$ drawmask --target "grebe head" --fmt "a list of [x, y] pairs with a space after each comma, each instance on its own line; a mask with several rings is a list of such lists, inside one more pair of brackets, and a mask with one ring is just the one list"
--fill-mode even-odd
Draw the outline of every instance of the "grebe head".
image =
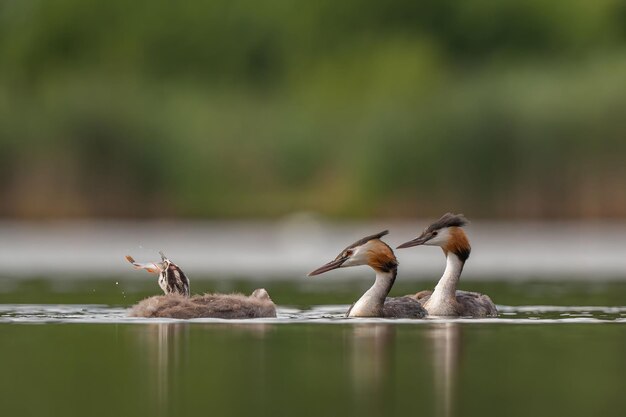
[[413, 239], [398, 246], [398, 249], [411, 247], [420, 245], [439, 246], [443, 249], [446, 255], [451, 252], [457, 255], [460, 259], [464, 261], [468, 258], [471, 251], [471, 247], [462, 227], [470, 222], [461, 214], [446, 213], [438, 220], [426, 228], [421, 235]]
[[267, 300], [272, 301], [269, 294], [264, 288], [260, 288], [253, 291], [253, 294], [252, 292], [251, 297], [257, 298], [263, 300]]
[[377, 271], [388, 272], [397, 267], [398, 263], [392, 249], [379, 238], [389, 233], [386, 230], [377, 234], [368, 236], [359, 240], [346, 248], [333, 260], [308, 274], [308, 276], [318, 275], [331, 270], [339, 268], [362, 265], [368, 265]]
[[156, 264], [160, 268], [160, 272], [166, 271], [170, 266], [170, 265], [174, 265], [177, 267], [170, 259], [166, 257], [162, 251], [159, 251], [159, 255], [161, 256], [162, 262]]
[[138, 263], [130, 256], [125, 257], [134, 267], [136, 269], [143, 269], [151, 273], [155, 273], [159, 275], [158, 284], [166, 294], [177, 293], [182, 295], [189, 296], [189, 281], [179, 266], [175, 264], [160, 251], [161, 262]]

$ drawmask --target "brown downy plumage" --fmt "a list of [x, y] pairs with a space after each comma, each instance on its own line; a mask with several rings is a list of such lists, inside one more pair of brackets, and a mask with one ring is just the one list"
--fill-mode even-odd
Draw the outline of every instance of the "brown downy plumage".
[[245, 319], [267, 317], [276, 317], [276, 307], [265, 289], [257, 289], [249, 297], [242, 294], [211, 294], [197, 295], [186, 297], [179, 294], [171, 294], [163, 296], [154, 296], [143, 300], [131, 308], [130, 315], [136, 317], [159, 317], [183, 319], [202, 318]]
[[166, 295], [150, 297], [141, 301], [130, 309], [130, 315], [137, 317], [158, 317], [183, 319], [202, 318], [247, 319], [245, 318], [276, 317], [276, 307], [265, 289], [257, 289], [249, 296], [238, 294], [209, 294], [189, 296], [189, 281], [180, 267], [172, 262], [161, 252], [162, 262], [137, 263], [131, 256], [125, 258], [137, 269], [143, 269], [151, 273], [159, 273], [159, 284]]

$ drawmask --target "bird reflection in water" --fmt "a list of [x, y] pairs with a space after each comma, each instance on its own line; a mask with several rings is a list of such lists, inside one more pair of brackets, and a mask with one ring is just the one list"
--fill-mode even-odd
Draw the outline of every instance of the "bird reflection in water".
[[355, 325], [353, 328], [351, 354], [351, 361], [352, 379], [355, 389], [358, 393], [366, 395], [379, 390], [384, 383], [385, 376], [391, 365], [391, 354], [389, 345], [393, 343], [395, 334], [395, 329], [393, 325], [381, 324], [369, 324], [365, 325]]
[[351, 338], [349, 351], [351, 379], [353, 389], [355, 415], [382, 415], [389, 414], [393, 405], [387, 400], [393, 391], [393, 380], [391, 370], [393, 366], [393, 346], [396, 334], [395, 325], [382, 324], [357, 324], [349, 328]]
[[427, 337], [430, 341], [430, 346], [432, 350], [432, 361], [434, 369], [434, 387], [437, 399], [435, 408], [437, 416], [448, 417], [455, 415], [454, 404], [456, 404], [456, 391], [459, 374], [459, 367], [461, 355], [461, 344], [462, 334], [461, 327], [458, 323], [449, 322], [434, 324], [428, 328]]
[[[189, 349], [193, 341], [191, 336], [193, 331], [204, 327], [199, 323], [155, 323], [142, 326], [141, 331], [132, 332], [138, 336], [141, 354], [149, 373], [149, 380], [154, 384], [150, 394], [155, 396], [154, 401], [156, 409], [152, 414], [156, 416], [172, 415], [172, 412], [179, 408], [180, 404], [172, 404], [171, 399], [175, 400], [183, 397], [180, 391], [184, 385], [180, 379], [185, 377], [185, 373], [180, 370], [190, 369], [193, 364]], [[230, 332], [244, 332], [263, 339], [272, 326], [268, 324], [242, 324], [238, 323], [228, 324], [221, 323], [219, 327], [228, 326]]]
[[133, 332], [139, 337], [141, 355], [147, 363], [145, 364], [149, 374], [149, 380], [154, 384], [151, 391], [156, 409], [153, 414], [159, 416], [168, 414], [170, 409], [169, 398], [174, 394], [170, 391], [178, 386], [178, 373], [173, 370], [185, 365], [183, 361], [188, 360], [188, 356], [182, 351], [187, 349], [189, 337], [189, 325], [185, 323], [155, 323], [142, 326], [140, 332]]
[[[382, 323], [357, 325], [351, 326], [350, 363], [351, 380], [354, 391], [356, 414], [367, 415], [379, 415], [394, 414], [394, 402], [388, 400], [396, 395], [395, 374], [400, 370], [395, 370], [394, 366], [410, 365], [397, 363], [394, 357], [394, 345], [399, 331], [396, 325]], [[454, 405], [456, 401], [456, 392], [461, 354], [461, 328], [457, 322], [427, 324], [421, 333], [426, 344], [424, 351], [429, 356], [421, 363], [432, 363], [433, 385], [435, 403], [433, 408], [436, 416], [445, 417], [454, 416]], [[431, 385], [431, 380], [416, 381], [416, 384]], [[360, 406], [364, 410], [358, 410]]]

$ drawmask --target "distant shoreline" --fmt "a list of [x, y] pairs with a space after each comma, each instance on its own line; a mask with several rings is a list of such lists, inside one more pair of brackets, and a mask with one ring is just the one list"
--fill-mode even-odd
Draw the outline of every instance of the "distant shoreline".
[[[385, 239], [392, 247], [416, 235], [428, 221], [402, 222], [324, 222], [307, 218], [282, 221], [166, 222], [94, 221], [38, 223], [34, 222], [0, 222], [0, 261], [3, 276], [27, 277], [96, 276], [133, 273], [123, 256], [129, 254], [142, 261], [157, 259], [157, 250], [163, 250], [190, 274], [246, 278], [299, 279], [321, 262], [329, 260], [347, 244], [364, 235], [387, 229], [391, 232]], [[557, 222], [474, 222], [467, 228], [473, 249], [464, 273], [465, 280], [574, 279], [597, 280], [626, 280], [626, 222]], [[444, 258], [438, 248], [425, 247], [397, 251], [402, 279], [434, 279], [439, 277], [444, 268]], [[335, 279], [352, 278], [361, 271], [337, 271]]]

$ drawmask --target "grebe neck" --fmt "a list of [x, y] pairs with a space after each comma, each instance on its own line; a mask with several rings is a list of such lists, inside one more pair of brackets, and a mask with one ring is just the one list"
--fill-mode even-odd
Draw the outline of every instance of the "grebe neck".
[[446, 258], [446, 267], [444, 272], [437, 284], [427, 304], [429, 314], [434, 315], [451, 315], [454, 313], [449, 310], [456, 304], [456, 290], [465, 262], [460, 259], [454, 252], [448, 252]]
[[383, 308], [385, 300], [391, 289], [395, 281], [397, 274], [397, 267], [394, 267], [387, 271], [385, 271], [376, 269], [376, 280], [372, 287], [362, 295], [360, 299], [352, 306], [348, 313], [348, 317], [381, 317], [383, 312]]

